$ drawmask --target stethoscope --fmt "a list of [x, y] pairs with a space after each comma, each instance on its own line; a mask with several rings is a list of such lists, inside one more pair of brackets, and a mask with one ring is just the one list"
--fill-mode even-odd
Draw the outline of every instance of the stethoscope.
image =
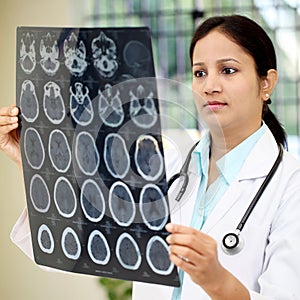
[[[222, 240], [222, 248], [225, 253], [229, 255], [233, 255], [239, 253], [243, 249], [244, 243], [243, 239], [241, 238], [240, 234], [253, 210], [258, 202], [268, 184], [269, 184], [279, 165], [282, 160], [283, 152], [283, 146], [279, 144], [279, 152], [277, 157], [273, 165], [259, 189], [250, 204], [241, 220], [237, 226], [235, 232], [226, 233]], [[180, 178], [183, 179], [181, 187], [175, 199], [176, 201], [180, 201], [187, 188], [189, 181], [188, 169], [191, 161], [192, 154], [199, 142], [199, 140], [189, 151], [187, 155], [186, 159], [181, 168], [179, 172], [173, 175], [168, 182], [168, 188], [170, 188], [174, 181]]]

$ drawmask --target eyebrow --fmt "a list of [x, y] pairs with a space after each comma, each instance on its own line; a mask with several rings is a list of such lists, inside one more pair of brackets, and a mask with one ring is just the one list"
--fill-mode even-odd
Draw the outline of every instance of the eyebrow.
[[[239, 64], [241, 63], [237, 60], [233, 58], [225, 58], [217, 60], [218, 65], [219, 64], [221, 63], [232, 62], [232, 61], [237, 63]], [[206, 64], [203, 62], [197, 62], [192, 65], [194, 66], [202, 66]]]

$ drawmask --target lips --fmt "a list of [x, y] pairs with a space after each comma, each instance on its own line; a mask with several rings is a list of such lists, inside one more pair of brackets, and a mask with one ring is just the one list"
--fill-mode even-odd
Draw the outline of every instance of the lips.
[[206, 107], [211, 110], [215, 111], [223, 108], [226, 106], [227, 106], [227, 104], [223, 102], [217, 101], [209, 101], [205, 103], [204, 106], [205, 107]]

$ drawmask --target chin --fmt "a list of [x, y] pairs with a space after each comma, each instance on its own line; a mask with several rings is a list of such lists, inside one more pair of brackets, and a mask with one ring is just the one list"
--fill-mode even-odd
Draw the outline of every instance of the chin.
[[210, 130], [220, 130], [225, 126], [226, 128], [228, 122], [226, 122], [219, 117], [221, 116], [217, 116], [219, 115], [214, 113], [205, 114], [201, 113], [200, 116], [202, 121], [207, 125]]

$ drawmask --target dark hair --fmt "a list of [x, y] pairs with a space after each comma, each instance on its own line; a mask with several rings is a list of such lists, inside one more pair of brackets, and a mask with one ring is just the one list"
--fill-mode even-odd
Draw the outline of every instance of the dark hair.
[[[256, 65], [256, 69], [257, 73], [260, 78], [267, 76], [268, 70], [277, 68], [275, 49], [271, 40], [264, 30], [254, 21], [244, 16], [238, 15], [232, 15], [230, 16], [218, 16], [212, 17], [203, 22], [195, 31], [190, 44], [190, 56], [191, 64], [193, 64], [193, 53], [197, 41], [206, 36], [211, 31], [215, 29], [224, 34], [242, 48], [250, 55], [252, 56]], [[272, 101], [268, 100], [268, 103], [264, 102], [262, 113], [262, 117], [264, 121], [270, 129], [277, 143], [279, 143], [287, 147], [286, 133], [283, 127], [274, 114], [273, 114], [268, 105]]]

